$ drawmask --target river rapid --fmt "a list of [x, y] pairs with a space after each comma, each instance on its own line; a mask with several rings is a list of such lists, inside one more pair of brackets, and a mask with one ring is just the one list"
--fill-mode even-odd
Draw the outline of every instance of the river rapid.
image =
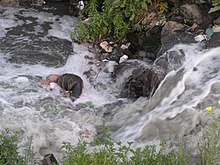
[[[157, 143], [161, 140], [175, 140], [188, 134], [192, 140], [196, 140], [196, 136], [202, 131], [198, 127], [203, 128], [209, 120], [214, 117], [219, 117], [219, 106], [217, 103], [220, 98], [220, 53], [220, 48], [208, 50], [202, 50], [198, 44], [190, 45], [177, 45], [171, 51], [175, 51], [179, 52], [179, 56], [173, 57], [166, 53], [157, 60], [164, 58], [168, 61], [167, 65], [169, 72], [152, 98], [140, 98], [136, 101], [131, 103], [117, 97], [117, 88], [120, 88], [122, 79], [118, 79], [115, 83], [111, 82], [110, 75], [104, 72], [99, 72], [96, 62], [90, 63], [88, 57], [94, 58], [95, 55], [89, 52], [86, 45], [79, 45], [71, 41], [70, 34], [72, 30], [72, 26], [77, 23], [77, 19], [67, 15], [58, 15], [53, 12], [54, 8], [43, 7], [44, 10], [39, 11], [31, 8], [20, 8], [4, 7], [0, 6], [0, 118], [0, 132], [7, 128], [14, 131], [18, 132], [19, 137], [18, 141], [19, 151], [25, 153], [29, 143], [31, 142], [31, 147], [36, 154], [36, 160], [41, 159], [45, 154], [52, 153], [60, 160], [64, 154], [59, 150], [63, 142], [70, 142], [73, 146], [78, 143], [79, 137], [88, 141], [92, 141], [97, 132], [95, 127], [104, 123], [104, 121], [101, 110], [104, 105], [123, 101], [124, 104], [116, 107], [111, 110], [115, 113], [105, 122], [112, 131], [112, 136], [115, 140], [128, 141], [134, 141], [134, 146], [142, 146], [153, 143]], [[81, 76], [84, 82], [84, 89], [81, 97], [74, 102], [72, 102], [67, 98], [62, 97], [58, 90], [50, 91], [39, 85], [39, 81], [52, 73], [60, 74], [67, 73], [73, 73]], [[83, 73], [91, 69], [100, 74], [96, 77], [96, 84], [102, 84], [99, 88], [95, 88], [94, 85]], [[89, 103], [93, 103], [94, 109], [87, 108], [80, 108], [81, 103]], [[207, 106], [214, 106], [214, 111], [210, 113], [205, 110]]]
[[[0, 132], [6, 128], [18, 132], [19, 138], [18, 146], [21, 153], [25, 153], [29, 143], [31, 142], [31, 147], [36, 154], [36, 159], [41, 159], [45, 154], [52, 153], [59, 159], [63, 156], [60, 149], [64, 141], [76, 145], [81, 137], [90, 142], [96, 133], [95, 126], [103, 124], [102, 118], [90, 109], [80, 108], [80, 103], [91, 102], [95, 107], [99, 107], [107, 103], [115, 102], [117, 99], [106, 90], [99, 91], [93, 88], [89, 80], [82, 72], [92, 69], [98, 72], [95, 64], [88, 64], [89, 60], [84, 56], [94, 58], [94, 54], [90, 53], [86, 46], [82, 46], [72, 42], [70, 35], [73, 25], [77, 23], [77, 19], [67, 15], [59, 15], [52, 13], [56, 10], [52, 7], [44, 7], [42, 11], [32, 9], [5, 7], [0, 6], [0, 94]], [[51, 91], [46, 89], [39, 84], [39, 81], [46, 78], [51, 73], [59, 74], [68, 73], [73, 73], [79, 75], [84, 80], [84, 87], [81, 97], [73, 103], [67, 98], [62, 97], [58, 90]], [[99, 79], [105, 78], [103, 74]]]

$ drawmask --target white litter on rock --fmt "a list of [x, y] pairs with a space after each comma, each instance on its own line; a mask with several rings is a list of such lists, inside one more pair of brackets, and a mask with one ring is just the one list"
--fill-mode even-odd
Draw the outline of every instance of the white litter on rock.
[[127, 55], [122, 55], [124, 56], [120, 57], [119, 63], [121, 63], [127, 61], [128, 57]]
[[204, 40], [208, 40], [207, 39], [206, 35], [200, 35], [202, 34], [198, 35], [195, 37], [193, 38], [198, 42], [200, 42]]
[[128, 49], [128, 48], [130, 44], [131, 43], [126, 43], [128, 44], [123, 44], [121, 45], [121, 49], [124, 49], [122, 50], [127, 49]]
[[105, 50], [105, 51], [109, 53], [112, 52], [113, 48], [114, 47], [111, 47], [107, 41], [104, 41], [100, 43], [101, 48]]
[[48, 90], [60, 90], [62, 88], [56, 83], [52, 82], [50, 83], [48, 88], [50, 89]]

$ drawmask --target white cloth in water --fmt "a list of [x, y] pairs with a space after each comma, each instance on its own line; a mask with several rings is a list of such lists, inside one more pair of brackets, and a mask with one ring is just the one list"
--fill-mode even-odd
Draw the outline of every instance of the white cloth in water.
[[60, 90], [61, 88], [57, 83], [51, 82], [48, 87], [47, 89], [50, 90]]

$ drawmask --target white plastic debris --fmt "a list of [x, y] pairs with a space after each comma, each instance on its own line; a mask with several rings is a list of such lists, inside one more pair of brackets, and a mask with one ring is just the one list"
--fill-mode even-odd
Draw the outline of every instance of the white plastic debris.
[[200, 35], [202, 34], [198, 35], [195, 37], [193, 38], [198, 42], [202, 42], [203, 40], [207, 40], [207, 39], [206, 35]]
[[110, 46], [107, 41], [104, 41], [100, 43], [101, 48], [105, 50], [105, 51], [109, 53], [112, 52], [113, 48], [113, 47]]
[[122, 55], [124, 56], [120, 57], [119, 63], [121, 63], [127, 61], [128, 57], [127, 55]]
[[78, 9], [83, 10], [85, 6], [83, 1], [81, 1], [83, 0], [79, 1], [77, 8], [78, 6]]
[[126, 50], [124, 49], [128, 49], [128, 48], [130, 44], [131, 43], [125, 43], [127, 44], [122, 44], [121, 47], [121, 49]]
[[51, 82], [49, 85], [48, 90], [60, 90], [61, 88], [57, 83]]
[[83, 24], [87, 24], [89, 22], [89, 18], [87, 18], [81, 22], [85, 23]]

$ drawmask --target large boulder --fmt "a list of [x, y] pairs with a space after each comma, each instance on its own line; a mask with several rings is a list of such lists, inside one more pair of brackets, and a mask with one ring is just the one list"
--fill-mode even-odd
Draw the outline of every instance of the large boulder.
[[204, 5], [206, 4], [203, 4], [203, 7], [200, 6], [196, 4], [185, 4], [181, 6], [180, 9], [181, 14], [183, 15], [185, 20], [187, 20], [187, 22], [195, 23], [202, 26], [208, 26], [211, 22], [212, 24], [212, 20], [211, 15], [208, 14], [208, 12], [209, 8]]
[[[213, 22], [215, 23], [216, 27], [217, 28], [213, 29], [213, 33], [214, 31], [213, 35], [212, 35], [210, 40], [208, 40], [207, 46], [209, 47], [207, 48], [219, 47], [220, 43], [220, 16], [217, 17], [216, 18]], [[220, 15], [220, 13], [218, 14]]]
[[168, 21], [164, 26], [162, 29], [161, 36], [161, 54], [162, 54], [171, 48], [175, 45], [181, 43], [186, 44], [191, 43], [195, 43], [194, 35], [191, 34], [187, 32], [187, 26], [177, 22], [173, 21]]
[[220, 45], [220, 30], [219, 32], [215, 32], [212, 36], [210, 40], [207, 41], [207, 46], [208, 48], [212, 48], [219, 47]]
[[128, 78], [124, 85], [124, 88], [121, 93], [121, 97], [133, 98], [144, 97], [148, 97], [152, 96], [158, 87], [160, 83], [164, 78], [166, 74], [165, 70], [162, 68], [158, 66], [152, 66], [150, 67], [143, 67], [133, 70], [132, 75], [129, 77]]
[[129, 33], [129, 35], [127, 35], [127, 39], [130, 44], [128, 48], [128, 50], [132, 53], [126, 55], [130, 56], [129, 57], [129, 59], [139, 59], [143, 60], [144, 59], [148, 59], [153, 61], [156, 59], [156, 55], [159, 50], [161, 46], [160, 39], [160, 35], [158, 35], [161, 31], [161, 27], [157, 26], [153, 27], [155, 28], [156, 33], [151, 32], [151, 33], [143, 31], [144, 32], [137, 32]]

